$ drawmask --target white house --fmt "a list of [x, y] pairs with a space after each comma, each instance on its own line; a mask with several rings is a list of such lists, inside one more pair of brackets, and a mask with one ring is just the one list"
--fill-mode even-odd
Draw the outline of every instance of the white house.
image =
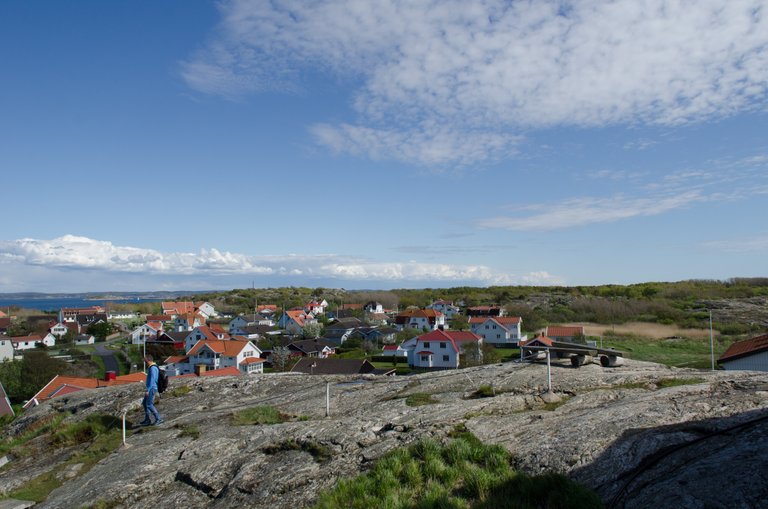
[[436, 300], [426, 308], [435, 310], [440, 312], [445, 315], [448, 320], [452, 319], [454, 315], [458, 314], [460, 311], [459, 307], [455, 306], [452, 301], [440, 300]]
[[135, 345], [142, 345], [148, 340], [155, 340], [162, 331], [162, 328], [157, 328], [147, 323], [136, 328], [130, 334], [131, 343]]
[[522, 321], [521, 317], [499, 317], [487, 316], [485, 317], [474, 317], [469, 320], [470, 327], [472, 332], [483, 337], [485, 343], [492, 344], [496, 346], [517, 346], [519, 342], [527, 340], [527, 336], [522, 336], [521, 329], [521, 325]]
[[736, 342], [731, 345], [722, 355], [717, 362], [726, 370], [743, 370], [768, 371], [768, 334], [764, 334], [750, 339]]
[[187, 354], [187, 364], [184, 368], [184, 374], [194, 372], [196, 366], [205, 366], [205, 370], [211, 370], [229, 367], [237, 367], [242, 374], [263, 373], [264, 359], [261, 358], [262, 351], [250, 341], [230, 340], [200, 340]]
[[374, 301], [370, 301], [364, 305], [364, 311], [367, 313], [377, 314], [381, 314], [385, 312], [383, 305], [381, 303]]
[[421, 310], [423, 309], [415, 309], [405, 311], [397, 315], [395, 322], [395, 326], [399, 332], [405, 329], [434, 330], [444, 328], [445, 324], [445, 315], [438, 311], [431, 309]]
[[55, 336], [59, 339], [65, 335], [66, 335], [69, 330], [65, 323], [59, 321], [54, 324], [49, 328], [49, 332]]
[[13, 360], [14, 356], [14, 349], [12, 341], [10, 337], [4, 335], [0, 335], [0, 363], [7, 359], [8, 360]]
[[306, 304], [304, 308], [305, 312], [312, 315], [316, 316], [319, 314], [324, 314], [327, 307], [328, 307], [328, 303], [324, 298], [320, 301], [314, 300]]
[[177, 315], [173, 320], [173, 327], [175, 331], [190, 331], [197, 327], [205, 325], [206, 321], [202, 315], [195, 313], [189, 314]]
[[408, 350], [403, 348], [402, 345], [385, 345], [380, 355], [382, 356], [405, 357], [408, 355]]
[[11, 339], [13, 345], [16, 350], [24, 350], [36, 348], [39, 342], [48, 347], [54, 347], [56, 339], [54, 335], [50, 333], [48, 333], [44, 336], [36, 334], [27, 336], [13, 337]]
[[305, 313], [303, 310], [289, 310], [284, 313], [278, 322], [279, 326], [291, 334], [298, 335], [302, 333], [305, 326], [312, 324], [317, 324], [318, 322], [312, 314]]
[[199, 326], [190, 331], [184, 341], [185, 351], [188, 352], [201, 340], [229, 340], [230, 336], [223, 332], [217, 332], [206, 326]]
[[453, 331], [437, 330], [417, 337], [413, 348], [408, 351], [408, 364], [413, 367], [447, 369], [455, 369], [459, 367], [461, 355], [468, 344], [476, 344], [478, 353], [484, 340], [476, 334], [466, 331]]
[[244, 315], [239, 315], [230, 321], [228, 325], [228, 329], [230, 334], [243, 334], [242, 330], [246, 327], [255, 323], [249, 317]]
[[94, 344], [95, 342], [95, 338], [93, 335], [87, 334], [81, 334], [77, 336], [76, 336], [74, 341], [76, 345], [85, 345]]

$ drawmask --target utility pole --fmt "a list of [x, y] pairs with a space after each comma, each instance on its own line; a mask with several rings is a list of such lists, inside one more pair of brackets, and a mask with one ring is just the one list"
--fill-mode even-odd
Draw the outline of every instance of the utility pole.
[[714, 349], [713, 334], [712, 315], [712, 311], [713, 310], [709, 309], [709, 315], [710, 337], [711, 359], [711, 370], [713, 371], [715, 370]]

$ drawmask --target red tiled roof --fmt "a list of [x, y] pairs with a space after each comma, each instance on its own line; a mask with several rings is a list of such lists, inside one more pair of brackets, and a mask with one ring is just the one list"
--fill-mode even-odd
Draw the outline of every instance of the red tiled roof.
[[399, 346], [395, 345], [385, 345], [383, 348], [384, 351], [388, 351], [397, 350]]
[[147, 315], [146, 320], [148, 322], [152, 321], [159, 322], [165, 322], [170, 321], [172, 320], [171, 316], [167, 315]]
[[551, 338], [544, 336], [538, 336], [530, 340], [526, 341], [520, 343], [521, 346], [528, 346], [532, 344], [533, 342], [537, 341], [542, 344], [546, 346], [553, 346], [553, 341]]
[[88, 389], [92, 389], [130, 383], [144, 382], [146, 379], [145, 373], [135, 373], [128, 375], [118, 376], [115, 380], [107, 381], [95, 378], [88, 378], [72, 377], [57, 375], [36, 394], [30, 400], [25, 406], [25, 408], [32, 406], [35, 402], [39, 403], [48, 399], [61, 395]]
[[228, 367], [224, 368], [202, 372], [200, 376], [225, 376], [240, 375], [242, 374], [238, 368], [233, 366]]
[[434, 355], [433, 352], [427, 351], [421, 351], [416, 353], [418, 354], [416, 355]]
[[210, 350], [228, 357], [235, 357], [247, 346], [248, 342], [236, 340], [220, 340], [199, 340], [187, 354], [191, 356], [196, 354], [205, 347], [208, 347]]
[[768, 351], [768, 334], [764, 334], [750, 339], [736, 342], [729, 346], [727, 350], [722, 354], [718, 360], [718, 362], [728, 361], [765, 351]]
[[247, 365], [256, 363], [260, 363], [267, 362], [263, 359], [256, 357], [248, 357], [241, 362], [240, 365]]
[[521, 317], [507, 317], [485, 316], [481, 316], [479, 317], [471, 317], [469, 321], [470, 324], [481, 324], [487, 321], [494, 321], [499, 324], [504, 326], [511, 325], [515, 325], [521, 322]]
[[550, 326], [546, 328], [546, 336], [565, 337], [570, 337], [580, 335], [584, 335], [584, 326]]

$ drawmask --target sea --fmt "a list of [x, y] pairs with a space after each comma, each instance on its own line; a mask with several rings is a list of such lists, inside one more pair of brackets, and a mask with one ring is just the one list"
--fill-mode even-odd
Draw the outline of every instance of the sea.
[[146, 298], [122, 299], [109, 299], [105, 300], [76, 298], [38, 298], [36, 299], [0, 299], [0, 310], [7, 312], [7, 308], [13, 306], [17, 306], [21, 308], [45, 311], [53, 311], [57, 312], [62, 308], [84, 308], [99, 305], [103, 306], [106, 302], [118, 304], [128, 304], [148, 302], [159, 302], [167, 299], [150, 299]]

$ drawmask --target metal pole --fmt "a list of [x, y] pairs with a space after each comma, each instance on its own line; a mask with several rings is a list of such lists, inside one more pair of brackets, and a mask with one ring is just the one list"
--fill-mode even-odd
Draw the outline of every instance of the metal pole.
[[122, 445], [125, 446], [126, 444], [126, 418], [127, 410], [123, 410], [122, 423]]
[[326, 417], [330, 417], [330, 383], [326, 383]]
[[714, 350], [712, 320], [712, 311], [710, 308], [709, 313], [710, 336], [711, 358], [711, 370], [714, 371], [715, 369]]
[[547, 371], [548, 387], [548, 391], [552, 393], [551, 372], [550, 355], [550, 351], [547, 347], [546, 351], [547, 361]]

